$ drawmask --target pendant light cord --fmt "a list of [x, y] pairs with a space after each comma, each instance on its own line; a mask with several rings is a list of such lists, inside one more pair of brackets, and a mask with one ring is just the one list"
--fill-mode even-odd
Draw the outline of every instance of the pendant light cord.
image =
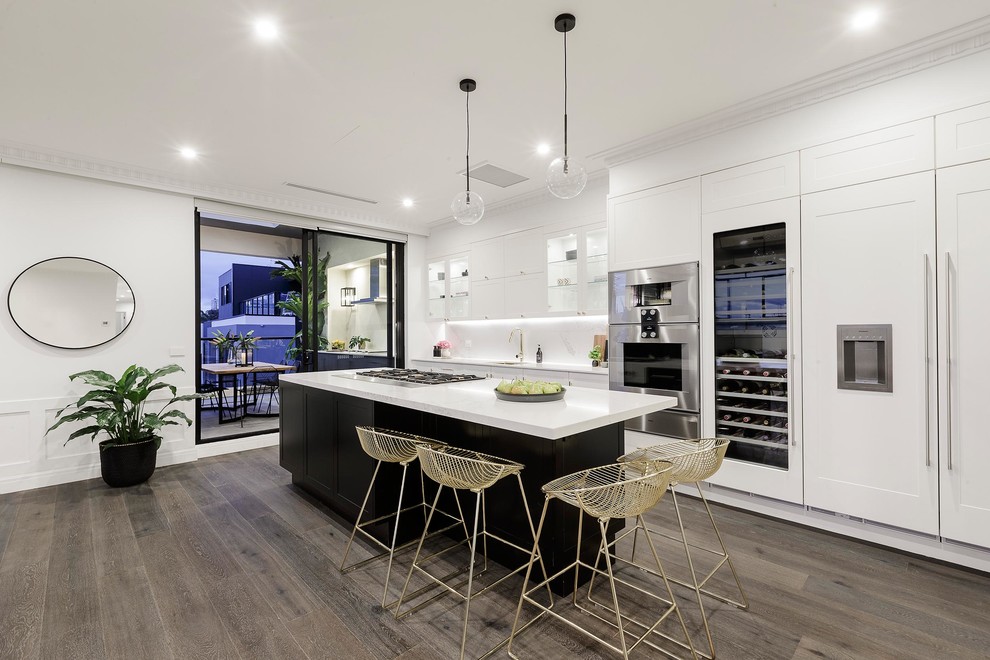
[[567, 99], [568, 95], [567, 74], [567, 32], [563, 32], [564, 63], [564, 116], [563, 120], [564, 132], [564, 153], [565, 169], [568, 156], [568, 141], [567, 136], [568, 132], [567, 123]]
[[467, 193], [467, 201], [470, 202], [470, 172], [469, 161], [470, 139], [470, 125], [469, 100], [470, 92], [465, 92], [466, 106], [466, 154], [465, 158], [466, 162], [466, 167], [465, 174], [467, 181], [466, 191]]

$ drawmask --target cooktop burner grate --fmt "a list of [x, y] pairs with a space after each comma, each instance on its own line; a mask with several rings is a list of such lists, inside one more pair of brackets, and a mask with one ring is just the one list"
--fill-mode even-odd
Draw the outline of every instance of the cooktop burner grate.
[[455, 374], [449, 373], [427, 372], [414, 369], [382, 369], [369, 371], [357, 372], [358, 376], [369, 377], [406, 382], [426, 384], [438, 384], [476, 380], [482, 380], [483, 377], [471, 374]]

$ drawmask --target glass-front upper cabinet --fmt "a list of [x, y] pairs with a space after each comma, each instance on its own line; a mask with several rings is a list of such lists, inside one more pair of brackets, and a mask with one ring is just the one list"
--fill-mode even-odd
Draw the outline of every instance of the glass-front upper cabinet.
[[607, 310], [607, 228], [602, 225], [592, 225], [547, 236], [547, 311], [551, 314], [604, 314]]
[[433, 320], [467, 319], [470, 312], [470, 278], [467, 255], [458, 255], [429, 262], [427, 272], [428, 317]]

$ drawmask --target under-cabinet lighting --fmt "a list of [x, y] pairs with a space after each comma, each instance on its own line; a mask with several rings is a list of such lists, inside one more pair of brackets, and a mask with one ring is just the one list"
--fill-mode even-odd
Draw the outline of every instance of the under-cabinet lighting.
[[546, 317], [494, 319], [450, 320], [445, 323], [452, 325], [484, 325], [488, 326], [497, 325], [502, 325], [516, 327], [521, 325], [534, 324], [558, 324], [576, 321], [584, 323], [599, 323], [607, 325], [608, 321], [607, 313], [600, 315], [595, 315], [552, 317]]

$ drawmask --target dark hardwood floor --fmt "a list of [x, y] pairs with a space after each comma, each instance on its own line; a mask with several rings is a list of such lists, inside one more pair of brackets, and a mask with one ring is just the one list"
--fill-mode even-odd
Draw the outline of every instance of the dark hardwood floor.
[[[380, 562], [341, 576], [336, 567], [351, 529], [290, 483], [289, 475], [277, 465], [277, 448], [267, 448], [158, 469], [149, 483], [129, 489], [108, 489], [99, 479], [0, 496], [0, 658], [82, 659], [89, 658], [320, 658], [425, 660], [458, 656], [463, 605], [446, 596], [400, 622], [379, 606], [385, 570]], [[990, 577], [718, 506], [715, 512], [751, 600], [749, 611], [709, 602], [718, 657], [728, 659], [819, 658], [990, 658]], [[515, 578], [473, 603], [468, 652], [479, 655], [509, 633], [521, 580]], [[533, 658], [610, 658], [606, 651], [560, 625], [541, 621], [518, 640], [518, 654]], [[677, 588], [675, 592], [697, 646], [705, 648], [694, 593]], [[682, 497], [689, 533], [709, 544], [713, 539], [697, 501]], [[684, 575], [683, 551], [666, 541], [658, 546], [670, 574]], [[659, 527], [675, 524], [667, 498], [648, 517]], [[405, 553], [394, 571], [391, 598], [396, 598], [411, 557]], [[715, 579], [716, 588], [728, 591], [732, 583]], [[359, 557], [370, 554], [365, 546], [355, 546]], [[634, 655], [651, 657], [642, 647]]]

